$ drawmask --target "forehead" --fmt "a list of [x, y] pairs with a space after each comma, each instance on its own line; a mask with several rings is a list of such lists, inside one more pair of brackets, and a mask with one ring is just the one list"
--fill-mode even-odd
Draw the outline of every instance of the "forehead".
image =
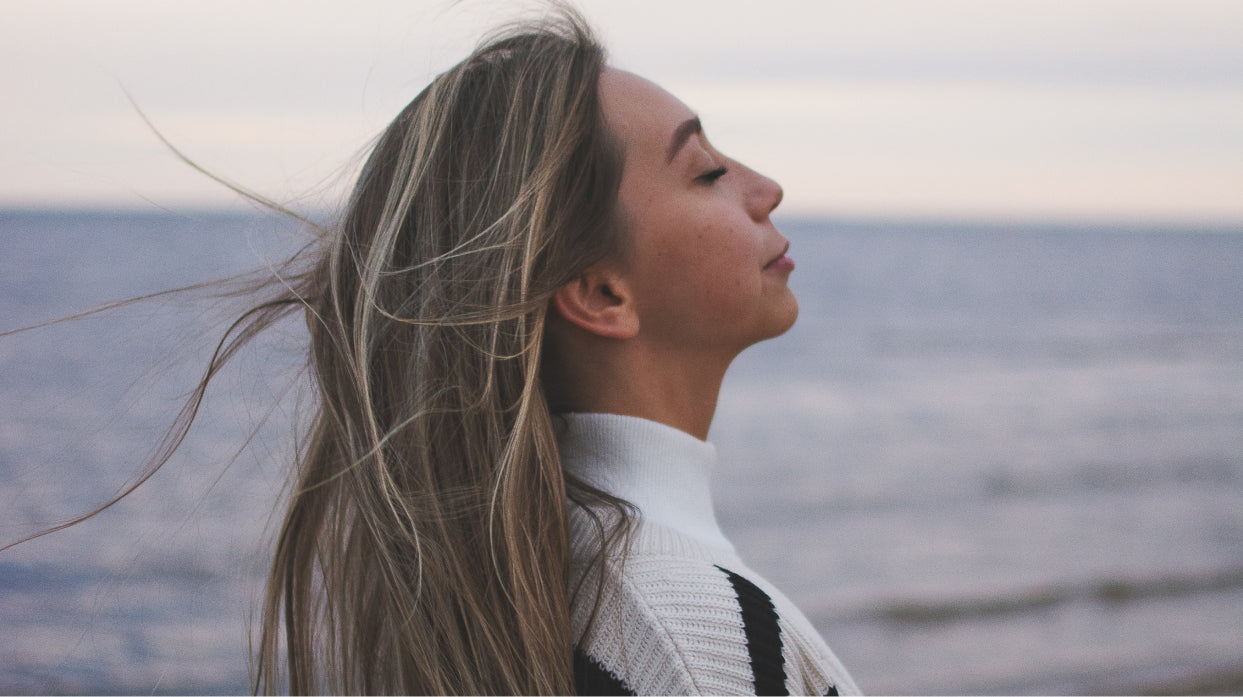
[[694, 113], [678, 99], [652, 82], [635, 74], [612, 68], [606, 68], [601, 75], [599, 83], [600, 98], [605, 118], [615, 135], [625, 146], [628, 154], [661, 155], [674, 131], [682, 122], [694, 117]]

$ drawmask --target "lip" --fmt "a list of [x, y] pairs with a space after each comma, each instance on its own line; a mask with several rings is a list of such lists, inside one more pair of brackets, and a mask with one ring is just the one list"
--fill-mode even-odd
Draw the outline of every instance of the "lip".
[[769, 261], [762, 269], [766, 271], [772, 270], [789, 272], [793, 270], [795, 266], [794, 261], [787, 253], [791, 244], [787, 240], [781, 252]]

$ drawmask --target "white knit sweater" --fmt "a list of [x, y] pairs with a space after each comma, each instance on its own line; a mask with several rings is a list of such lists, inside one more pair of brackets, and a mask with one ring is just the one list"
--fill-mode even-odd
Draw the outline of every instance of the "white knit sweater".
[[[600, 532], [588, 512], [571, 505], [571, 545], [574, 563], [573, 580], [583, 580], [573, 604], [576, 679], [581, 694], [855, 694], [859, 689], [808, 621], [787, 598], [743, 564], [716, 524], [708, 482], [716, 460], [715, 447], [674, 428], [634, 417], [599, 414], [567, 414], [558, 438], [564, 468], [579, 480], [637, 506], [638, 514], [628, 550], [612, 550], [602, 566], [590, 564], [600, 547]], [[608, 526], [613, 517], [608, 509], [594, 509]]]

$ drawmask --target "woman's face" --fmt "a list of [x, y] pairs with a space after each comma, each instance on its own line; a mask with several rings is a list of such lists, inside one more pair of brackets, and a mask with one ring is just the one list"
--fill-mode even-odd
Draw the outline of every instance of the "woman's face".
[[786, 282], [794, 264], [786, 254], [789, 244], [768, 218], [783, 196], [781, 188], [773, 181], [716, 151], [709, 143], [693, 111], [650, 81], [620, 70], [606, 69], [599, 84], [605, 118], [623, 148], [625, 158], [619, 200], [629, 235], [629, 247], [620, 262], [622, 274], [637, 304], [640, 336], [677, 351], [692, 351], [696, 355], [733, 355], [755, 342], [784, 333], [797, 318], [798, 304]]

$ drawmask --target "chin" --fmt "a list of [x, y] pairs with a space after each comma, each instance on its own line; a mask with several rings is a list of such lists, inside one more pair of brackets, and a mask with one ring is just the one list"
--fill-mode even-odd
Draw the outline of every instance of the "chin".
[[799, 312], [797, 302], [792, 302], [792, 308], [787, 319], [779, 330], [774, 336], [780, 336], [789, 330], [796, 322]]
[[786, 299], [785, 316], [783, 325], [777, 335], [783, 334], [791, 328], [797, 320], [799, 313], [799, 306], [797, 298], [792, 292], [788, 292]]
[[799, 312], [799, 305], [792, 292], [783, 303], [779, 311], [774, 313], [772, 322], [767, 332], [759, 339], [762, 341], [780, 336], [788, 331], [796, 322]]

